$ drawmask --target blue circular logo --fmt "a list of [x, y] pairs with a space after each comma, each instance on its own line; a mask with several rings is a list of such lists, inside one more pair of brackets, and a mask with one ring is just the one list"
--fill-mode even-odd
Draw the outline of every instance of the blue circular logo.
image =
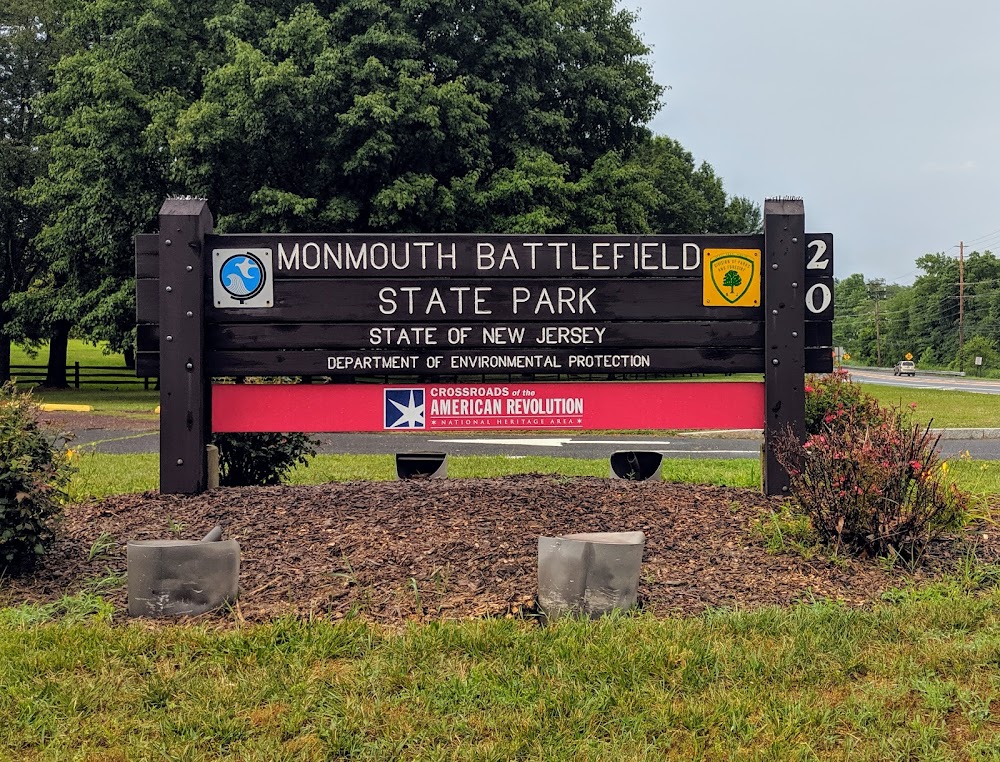
[[223, 288], [232, 298], [243, 302], [254, 297], [262, 290], [265, 284], [265, 273], [263, 264], [259, 258], [248, 252], [231, 256], [224, 261], [220, 270], [220, 281]]

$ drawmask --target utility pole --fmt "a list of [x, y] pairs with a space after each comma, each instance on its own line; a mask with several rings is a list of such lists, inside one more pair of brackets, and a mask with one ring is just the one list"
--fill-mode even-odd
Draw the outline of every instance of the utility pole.
[[876, 361], [878, 366], [882, 366], [881, 339], [879, 305], [880, 300], [884, 298], [886, 294], [885, 289], [885, 283], [880, 279], [871, 280], [867, 285], [867, 292], [874, 304], [874, 317], [876, 337]]
[[964, 242], [960, 241], [959, 247], [960, 251], [959, 256], [959, 348], [960, 370], [964, 372], [964, 354], [963, 350], [964, 344]]
[[878, 306], [879, 302], [878, 293], [876, 290], [874, 303], [875, 307], [875, 320], [876, 338], [877, 360], [877, 366], [882, 367], [882, 360], [880, 340], [880, 334], [879, 319]]

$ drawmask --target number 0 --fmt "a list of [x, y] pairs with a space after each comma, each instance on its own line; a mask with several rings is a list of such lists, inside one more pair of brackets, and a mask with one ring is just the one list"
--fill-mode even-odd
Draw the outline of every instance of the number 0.
[[[805, 296], [805, 301], [807, 309], [814, 314], [819, 314], [823, 312], [830, 306], [832, 299], [832, 292], [828, 285], [822, 283], [818, 283], [809, 288]], [[822, 295], [820, 304], [817, 307], [816, 300], [816, 295], [818, 291]]]

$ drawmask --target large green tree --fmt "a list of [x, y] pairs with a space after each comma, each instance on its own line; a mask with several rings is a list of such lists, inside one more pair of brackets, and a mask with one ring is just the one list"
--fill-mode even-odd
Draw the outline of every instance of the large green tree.
[[40, 228], [42, 215], [27, 202], [25, 192], [45, 170], [46, 154], [34, 142], [43, 127], [37, 116], [37, 106], [40, 98], [51, 89], [53, 69], [66, 48], [62, 36], [65, 16], [72, 4], [66, 0], [7, 0], [0, 9], [0, 384], [9, 379], [11, 338], [17, 332], [11, 324], [12, 310], [9, 300], [14, 295], [27, 289], [44, 267], [45, 261], [32, 242]]
[[34, 242], [45, 263], [44, 274], [11, 298], [13, 334], [22, 339], [50, 341], [48, 385], [65, 386], [66, 344], [71, 327], [92, 341], [108, 341], [111, 349], [128, 352], [131, 348], [134, 305], [131, 236], [149, 227], [168, 188], [166, 180], [170, 159], [166, 149], [166, 126], [173, 124], [179, 110], [197, 96], [201, 67], [206, 64], [204, 16], [212, 13], [214, 3], [177, 3], [166, 0], [88, 0], [70, 14], [66, 34], [75, 48], [58, 62], [53, 90], [40, 102], [43, 131], [35, 144], [47, 157], [46, 173], [35, 182], [28, 197], [44, 223]]
[[969, 354], [963, 345], [975, 339], [981, 339], [972, 347], [988, 347], [1000, 341], [1000, 261], [990, 252], [973, 252], [964, 259], [964, 269], [955, 256], [944, 253], [934, 253], [921, 256], [916, 263], [921, 272], [909, 287], [865, 279], [862, 274], [854, 274], [836, 284], [837, 309], [834, 330], [835, 343], [846, 348], [856, 358], [865, 362], [877, 362], [880, 355], [884, 365], [890, 365], [910, 352], [921, 365], [951, 366], [955, 369], [969, 370]]
[[206, 196], [221, 229], [286, 231], [741, 232], [759, 228], [759, 207], [743, 199], [727, 200], [721, 181], [707, 164], [698, 165], [674, 140], [651, 138], [647, 127], [661, 96], [631, 13], [616, 9], [614, 0], [320, 0], [313, 3], [229, 0], [80, 0], [82, 8], [71, 17], [70, 31], [79, 48], [57, 67], [54, 91], [43, 100], [47, 170], [30, 194], [45, 223], [35, 241], [46, 262], [46, 273], [10, 299], [20, 337], [63, 337], [74, 322], [82, 336], [128, 350], [133, 319], [131, 235], [155, 228], [157, 207], [167, 193]]

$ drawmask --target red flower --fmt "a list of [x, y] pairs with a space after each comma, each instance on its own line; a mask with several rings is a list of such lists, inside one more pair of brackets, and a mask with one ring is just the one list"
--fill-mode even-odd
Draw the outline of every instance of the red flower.
[[814, 392], [814, 388], [810, 385], [805, 385], [804, 389], [806, 393], [810, 393]]
[[922, 469], [922, 465], [919, 461], [915, 460], [910, 460], [909, 464], [913, 471], [918, 472]]

